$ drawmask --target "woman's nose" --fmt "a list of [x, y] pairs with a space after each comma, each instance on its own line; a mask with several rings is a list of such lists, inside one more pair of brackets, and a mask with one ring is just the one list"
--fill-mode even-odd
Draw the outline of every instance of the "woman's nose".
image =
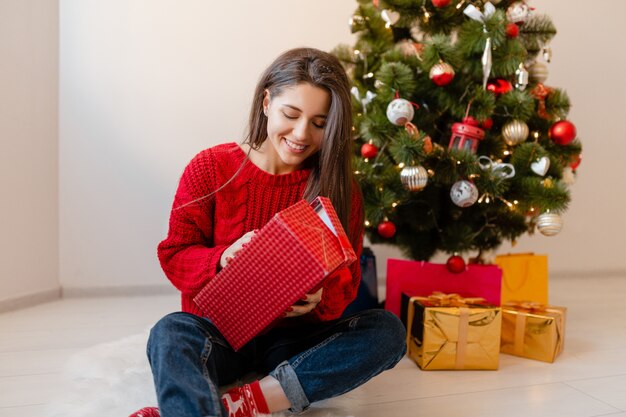
[[306, 120], [302, 119], [301, 118], [296, 124], [293, 130], [293, 132], [296, 138], [302, 140], [306, 139], [308, 137], [309, 129], [309, 124]]

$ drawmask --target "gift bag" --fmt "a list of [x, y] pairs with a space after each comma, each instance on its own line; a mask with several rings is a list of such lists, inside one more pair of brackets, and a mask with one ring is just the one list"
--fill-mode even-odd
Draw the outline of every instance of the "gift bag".
[[365, 310], [379, 308], [378, 293], [378, 284], [376, 266], [376, 259], [372, 250], [368, 247], [363, 247], [360, 258], [361, 274], [361, 279], [355, 300], [348, 305], [341, 317], [346, 317]]
[[449, 271], [445, 264], [437, 264], [424, 261], [412, 261], [393, 259], [389, 258], [387, 265], [386, 292], [385, 308], [400, 317], [400, 306], [401, 294], [404, 292], [412, 296], [427, 296], [434, 292], [455, 293], [463, 297], [483, 297], [488, 303], [498, 306], [500, 305], [501, 284], [501, 269], [496, 265], [468, 265], [462, 273], [453, 273]]
[[531, 253], [514, 254], [500, 255], [496, 256], [495, 262], [502, 270], [502, 288], [501, 301], [503, 304], [509, 301], [513, 301], [526, 300], [544, 304], [548, 304], [548, 262], [547, 255], [538, 255]]

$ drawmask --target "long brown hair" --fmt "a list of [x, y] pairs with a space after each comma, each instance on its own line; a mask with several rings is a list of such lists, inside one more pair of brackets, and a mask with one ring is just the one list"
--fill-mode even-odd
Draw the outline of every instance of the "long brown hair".
[[331, 99], [329, 112], [326, 119], [321, 150], [311, 159], [312, 170], [303, 197], [309, 201], [320, 195], [330, 199], [345, 229], [348, 230], [348, 221], [350, 212], [352, 179], [351, 157], [352, 153], [352, 120], [350, 86], [347, 76], [338, 59], [331, 54], [312, 48], [298, 48], [284, 52], [263, 73], [256, 87], [253, 99], [245, 143], [258, 150], [267, 138], [267, 119], [263, 111], [263, 102], [265, 90], [269, 91], [270, 97], [279, 96], [284, 89], [298, 84], [307, 83], [328, 91]]

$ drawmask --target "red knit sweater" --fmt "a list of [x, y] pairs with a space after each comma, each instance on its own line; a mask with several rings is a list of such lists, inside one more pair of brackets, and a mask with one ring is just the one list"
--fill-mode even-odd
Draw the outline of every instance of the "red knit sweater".
[[[272, 175], [262, 170], [249, 161], [238, 144], [231, 143], [213, 147], [203, 151], [194, 157], [182, 174], [170, 216], [168, 236], [158, 245], [158, 256], [163, 270], [175, 287], [181, 291], [182, 310], [197, 315], [203, 315], [192, 299], [210, 279], [214, 278], [219, 268], [220, 258], [225, 249], [245, 233], [263, 226], [278, 212], [301, 200], [311, 170], [305, 169], [282, 175]], [[359, 260], [348, 268], [344, 268], [325, 281], [322, 300], [314, 310], [306, 316], [310, 320], [329, 320], [339, 317], [345, 308], [355, 297], [361, 276]], [[358, 258], [362, 248], [363, 226], [363, 208], [360, 193], [354, 183], [348, 234]], [[211, 193], [230, 180], [241, 166], [240, 171], [229, 184], [211, 196], [185, 206], [181, 206]]]

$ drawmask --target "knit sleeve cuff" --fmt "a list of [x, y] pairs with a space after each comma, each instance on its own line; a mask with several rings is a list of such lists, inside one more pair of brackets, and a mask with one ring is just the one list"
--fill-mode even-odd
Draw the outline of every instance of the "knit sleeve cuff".
[[218, 273], [221, 269], [220, 262], [221, 257], [223, 253], [229, 246], [227, 245], [220, 245], [222, 246], [217, 246], [213, 248], [211, 255], [209, 258], [208, 263], [207, 270], [211, 271], [211, 275], [213, 276]]

